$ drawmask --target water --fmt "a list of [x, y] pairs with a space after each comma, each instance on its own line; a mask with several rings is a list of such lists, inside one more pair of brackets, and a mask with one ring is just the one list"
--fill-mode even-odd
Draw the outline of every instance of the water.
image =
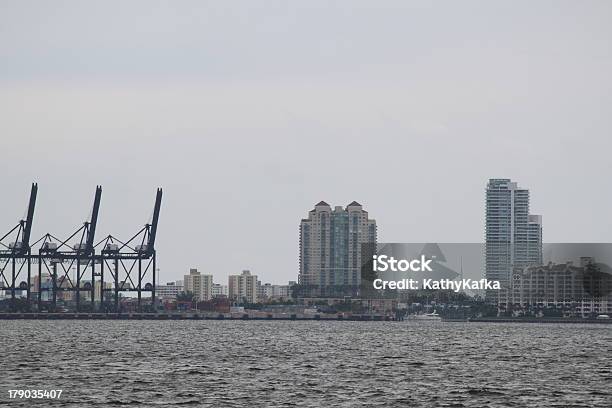
[[[482, 407], [513, 406], [612, 407], [612, 325], [558, 325], [416, 322], [184, 321], [0, 321], [0, 347], [3, 357], [0, 385], [0, 405], [13, 406], [187, 406], [233, 407], [302, 406], [391, 406]], [[8, 389], [63, 389], [61, 400], [8, 400]]]

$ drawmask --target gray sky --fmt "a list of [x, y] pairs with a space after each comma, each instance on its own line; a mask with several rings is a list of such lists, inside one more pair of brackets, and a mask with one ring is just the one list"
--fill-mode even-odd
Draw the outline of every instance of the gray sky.
[[156, 186], [165, 188], [157, 247], [162, 282], [180, 277], [193, 265], [225, 284], [227, 275], [248, 267], [264, 281], [283, 283], [298, 276], [298, 223], [320, 199], [339, 206], [357, 199], [378, 222], [380, 242], [475, 242], [483, 240], [484, 190], [488, 177], [510, 177], [531, 190], [533, 213], [543, 213], [545, 242], [612, 242], [611, 140], [612, 120], [612, 1], [428, 2], [345, 1], [175, 2], [57, 2], [1, 1], [0, 6], [0, 195], [0, 230], [8, 229], [24, 214], [31, 181], [40, 183], [33, 238], [49, 231], [65, 237], [89, 215], [96, 183], [104, 186], [98, 233], [128, 237], [150, 218]]

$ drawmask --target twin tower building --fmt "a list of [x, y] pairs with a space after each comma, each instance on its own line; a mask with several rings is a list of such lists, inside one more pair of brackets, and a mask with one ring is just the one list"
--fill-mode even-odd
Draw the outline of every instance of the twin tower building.
[[322, 200], [308, 214], [308, 218], [300, 220], [300, 255], [299, 260], [300, 266], [299, 283], [311, 296], [357, 294], [361, 279], [362, 253], [362, 244], [377, 244], [377, 230], [376, 221], [368, 217], [368, 212], [363, 209], [362, 205], [354, 201], [345, 207], [337, 206], [333, 208]]

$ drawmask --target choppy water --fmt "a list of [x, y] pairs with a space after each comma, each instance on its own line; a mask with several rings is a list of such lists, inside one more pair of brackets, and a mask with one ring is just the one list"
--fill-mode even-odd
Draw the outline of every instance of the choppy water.
[[[294, 406], [427, 406], [454, 407], [509, 406], [612, 407], [612, 325], [557, 325], [412, 322], [184, 321], [0, 321], [0, 350], [3, 356], [0, 383], [0, 405], [13, 406], [200, 406], [221, 407]], [[61, 400], [9, 400], [7, 389], [63, 389]]]

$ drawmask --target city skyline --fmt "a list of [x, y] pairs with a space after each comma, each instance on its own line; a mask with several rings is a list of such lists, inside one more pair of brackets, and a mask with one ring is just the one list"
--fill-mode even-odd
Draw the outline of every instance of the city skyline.
[[281, 0], [81, 1], [2, 0], [0, 6], [0, 342], [7, 351], [3, 364], [0, 406], [208, 406], [212, 407], [441, 406], [581, 406], [611, 408], [612, 242], [612, 66], [612, 0], [491, 1], [487, 0]]
[[[285, 276], [271, 278], [264, 273], [256, 272], [257, 275], [266, 277], [261, 282], [272, 282], [275, 284], [282, 284], [280, 283], [299, 279], [300, 270], [298, 266], [298, 269], [289, 273]], [[534, 215], [529, 212], [525, 220], [527, 228], [537, 227], [536, 235], [540, 234], [538, 236], [540, 246], [542, 242], [542, 215]], [[529, 190], [518, 187], [518, 183], [506, 178], [491, 178], [485, 186], [489, 186], [492, 181], [496, 181], [513, 185], [512, 190], [516, 190], [520, 192], [525, 191], [526, 195], [527, 210], [529, 206], [530, 199]], [[246, 269], [251, 269], [248, 264], [240, 267], [239, 271], [229, 270], [225, 273], [220, 274], [206, 271], [201, 272], [207, 275], [216, 276], [216, 280], [224, 281], [232, 275], [236, 275], [237, 273]], [[159, 267], [157, 271], [162, 273], [158, 277], [158, 282], [170, 282], [185, 276], [185, 271], [176, 271], [171, 275], [166, 275]], [[311, 213], [316, 210], [317, 206], [324, 206], [329, 207], [330, 213], [332, 212], [331, 207], [324, 200], [314, 206], [316, 209], [309, 212]], [[191, 264], [187, 267], [187, 271], [194, 269], [197, 270], [197, 262]], [[356, 201], [352, 201], [347, 207], [354, 205], [362, 208], [361, 204], [357, 203]], [[372, 220], [376, 231], [375, 234], [378, 238], [378, 229], [376, 224], [376, 220]], [[474, 241], [473, 243], [481, 242], [486, 244], [486, 227], [485, 229], [485, 239], [478, 241]], [[487, 224], [486, 210], [483, 218], [485, 227]], [[529, 231], [532, 235], [526, 239], [533, 240], [533, 231]], [[488, 203], [488, 188], [486, 188], [486, 198]], [[538, 259], [541, 259], [542, 254], [540, 249]], [[341, 207], [336, 206], [334, 211], [338, 211]], [[388, 242], [388, 241], [378, 239], [378, 242]], [[37, 240], [35, 235], [31, 242]], [[485, 211], [488, 207], [485, 204]], [[302, 219], [302, 224], [306, 220]], [[435, 242], [443, 243], [439, 240]], [[555, 241], [545, 241], [551, 243]], [[33, 224], [36, 225], [36, 219]], [[298, 258], [300, 256], [298, 250]], [[403, 241], [408, 243], [410, 241]], [[71, 244], [69, 241], [67, 244]]]

